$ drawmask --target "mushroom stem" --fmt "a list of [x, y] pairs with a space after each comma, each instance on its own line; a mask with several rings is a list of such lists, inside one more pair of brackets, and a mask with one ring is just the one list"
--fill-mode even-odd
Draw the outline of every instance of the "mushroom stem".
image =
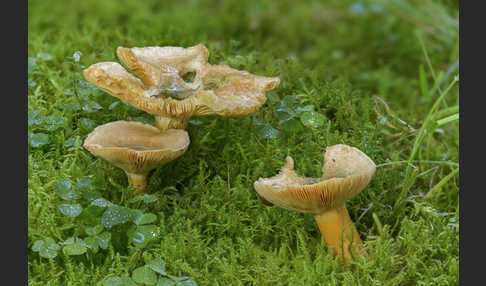
[[[343, 255], [346, 260], [352, 260], [352, 253], [353, 251], [365, 253], [360, 244], [361, 239], [358, 232], [348, 213], [346, 206], [342, 204], [342, 206], [331, 209], [319, 214], [315, 215], [314, 216], [322, 235], [327, 245], [333, 247], [333, 257], [340, 256], [340, 261], [343, 262]], [[349, 249], [352, 245], [353, 250]]]
[[162, 131], [170, 129], [187, 129], [189, 121], [189, 119], [187, 118], [178, 118], [172, 117], [160, 116], [156, 115], [155, 118], [155, 127]]
[[126, 172], [128, 179], [128, 183], [136, 189], [133, 193], [133, 195], [136, 195], [144, 193], [146, 191], [148, 174], [138, 174]]

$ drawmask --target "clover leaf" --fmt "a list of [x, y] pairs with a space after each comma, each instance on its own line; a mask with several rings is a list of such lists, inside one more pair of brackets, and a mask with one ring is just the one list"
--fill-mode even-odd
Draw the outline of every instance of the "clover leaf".
[[128, 202], [133, 203], [137, 202], [142, 201], [145, 203], [152, 203], [158, 201], [158, 199], [155, 195], [147, 194], [142, 194], [144, 195], [139, 195], [134, 197]]
[[149, 242], [153, 241], [158, 238], [159, 238], [160, 234], [160, 228], [155, 225], [142, 225], [130, 230], [127, 232], [129, 239], [130, 242], [134, 245], [139, 248], [142, 248], [146, 246]]
[[176, 283], [176, 286], [197, 286], [196, 282], [192, 280], [188, 279], [186, 280], [180, 281]]
[[176, 284], [177, 283], [172, 280], [166, 277], [160, 277], [156, 285], [157, 286], [175, 286]]
[[136, 225], [140, 225], [152, 223], [156, 221], [157, 217], [155, 214], [149, 213], [143, 213], [142, 211], [138, 210], [134, 210], [133, 213], [133, 221]]
[[86, 253], [86, 252], [88, 248], [85, 242], [80, 238], [71, 238], [73, 237], [69, 238], [61, 244], [64, 244], [63, 251], [64, 254], [72, 256], [73, 255], [80, 255]]
[[41, 133], [33, 133], [29, 134], [29, 143], [32, 147], [36, 148], [37, 147], [41, 147], [48, 144], [50, 142], [49, 137], [47, 134]]
[[39, 252], [39, 255], [44, 258], [48, 258], [51, 259], [56, 257], [60, 248], [60, 247], [53, 238], [49, 237], [46, 238], [41, 240], [39, 240], [35, 241], [31, 249], [35, 252]]
[[278, 137], [281, 133], [276, 129], [271, 126], [270, 123], [266, 122], [254, 117], [253, 120], [254, 126], [255, 124], [256, 134], [260, 137], [270, 139], [274, 139]]
[[93, 205], [89, 205], [89, 206], [84, 208], [82, 212], [78, 217], [79, 219], [83, 220], [86, 224], [91, 225], [95, 225], [101, 223], [101, 218], [100, 218], [105, 211], [106, 207], [101, 207]]
[[117, 277], [109, 277], [109, 278], [105, 280], [104, 286], [137, 286], [137, 284], [129, 277], [121, 277], [115, 276]]
[[61, 212], [61, 213], [65, 215], [73, 218], [79, 216], [81, 213], [83, 209], [81, 205], [79, 204], [60, 204], [58, 208]]
[[167, 274], [165, 271], [165, 267], [166, 265], [164, 260], [160, 258], [155, 258], [157, 259], [152, 260], [148, 265], [151, 269], [160, 274], [166, 276]]
[[105, 227], [101, 224], [98, 224], [92, 227], [86, 227], [85, 230], [86, 234], [93, 236], [98, 234], [102, 232], [104, 228]]
[[63, 127], [65, 123], [66, 119], [63, 117], [61, 113], [56, 113], [49, 116], [45, 119], [45, 124], [44, 129], [48, 131], [55, 131], [55, 130]]
[[35, 125], [40, 125], [44, 123], [45, 117], [42, 115], [41, 114], [39, 110], [29, 110], [28, 113], [28, 126]]
[[79, 198], [79, 194], [75, 191], [74, 190], [72, 184], [69, 180], [62, 180], [55, 183], [54, 188], [56, 194], [64, 200], [74, 200]]
[[103, 198], [99, 198], [94, 200], [91, 202], [91, 205], [100, 207], [104, 207], [115, 206], [114, 204], [107, 200]]
[[78, 123], [81, 128], [88, 132], [91, 132], [96, 126], [96, 122], [90, 119], [86, 118], [82, 117], [84, 118], [79, 119], [79, 121]]
[[321, 114], [315, 111], [307, 111], [309, 112], [304, 112], [300, 117], [301, 123], [308, 127], [317, 128], [322, 126], [325, 122], [326, 118]]
[[157, 276], [155, 272], [149, 267], [146, 265], [143, 266], [138, 268], [134, 270], [132, 274], [132, 278], [134, 281], [143, 285], [156, 285], [157, 283]]
[[125, 207], [117, 206], [118, 205], [114, 205], [109, 207], [108, 207], [101, 217], [101, 222], [105, 227], [109, 229], [114, 226], [117, 225], [125, 223], [132, 219], [133, 214], [131, 210]]

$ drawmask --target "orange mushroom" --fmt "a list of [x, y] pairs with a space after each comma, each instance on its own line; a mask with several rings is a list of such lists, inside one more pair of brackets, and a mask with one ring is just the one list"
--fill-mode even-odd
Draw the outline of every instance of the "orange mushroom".
[[[204, 45], [200, 44], [189, 48], [173, 47], [117, 48], [117, 55], [120, 60], [133, 74], [129, 72], [119, 64], [114, 62], [103, 62], [92, 65], [83, 71], [86, 79], [103, 90], [137, 108], [155, 116], [155, 126], [162, 130], [173, 128], [186, 129], [190, 116], [217, 115], [231, 117], [237, 117], [254, 113], [265, 103], [266, 99], [265, 93], [277, 87], [280, 81], [278, 77], [266, 77], [254, 75], [247, 72], [233, 69], [226, 65], [212, 65], [208, 63], [209, 52]], [[183, 79], [191, 74], [195, 76], [191, 83]]]
[[319, 178], [312, 178], [300, 177], [295, 173], [293, 159], [288, 155], [285, 164], [278, 175], [268, 178], [261, 178], [253, 184], [260, 197], [269, 203], [286, 209], [313, 214], [321, 233], [325, 240], [327, 245], [333, 247], [333, 255], [340, 257], [341, 261], [352, 259], [352, 252], [364, 252], [361, 245], [361, 239], [350, 217], [345, 204], [347, 200], [357, 196], [369, 183], [375, 174], [376, 166], [370, 158], [358, 149], [346, 145], [341, 144], [327, 147], [324, 155], [323, 176]]
[[127, 175], [129, 184], [135, 187], [134, 195], [146, 192], [147, 178], [150, 171], [175, 159], [184, 154], [188, 147], [190, 142], [189, 137], [186, 131], [174, 129], [161, 131], [153, 126], [139, 122], [119, 121], [115, 121], [96, 127], [88, 136], [84, 142], [84, 148], [88, 150], [94, 155], [102, 158], [120, 168], [124, 170]]

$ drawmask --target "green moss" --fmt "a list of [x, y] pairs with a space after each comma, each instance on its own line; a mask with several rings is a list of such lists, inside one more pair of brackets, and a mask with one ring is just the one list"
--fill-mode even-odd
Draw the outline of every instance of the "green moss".
[[[380, 1], [312, 1], [306, 4], [289, 1], [69, 1], [29, 1], [29, 108], [32, 119], [28, 132], [48, 134], [49, 144], [29, 148], [28, 181], [29, 235], [29, 285], [102, 285], [107, 276], [128, 276], [149, 257], [162, 257], [167, 263], [167, 273], [190, 276], [200, 285], [451, 285], [458, 284], [458, 230], [449, 220], [458, 212], [458, 175], [453, 176], [425, 203], [420, 197], [457, 167], [449, 164], [432, 164], [424, 161], [459, 161], [458, 122], [431, 129], [420, 146], [410, 177], [413, 183], [397, 208], [393, 208], [405, 180], [405, 163], [380, 166], [370, 186], [348, 203], [348, 209], [365, 243], [371, 258], [358, 260], [350, 268], [343, 268], [329, 255], [312, 216], [261, 205], [252, 184], [258, 178], [276, 175], [287, 155], [293, 156], [298, 174], [315, 177], [321, 176], [322, 154], [326, 146], [341, 143], [359, 147], [378, 164], [409, 159], [416, 135], [406, 124], [418, 131], [438, 94], [427, 99], [421, 94], [418, 66], [424, 65], [429, 87], [433, 86], [434, 75], [429, 69], [416, 34], [421, 34], [435, 73], [447, 71], [457, 59], [457, 5], [444, 1], [395, 1], [393, 5]], [[60, 242], [71, 236], [77, 228], [72, 219], [64, 216], [56, 209], [62, 200], [55, 195], [54, 183], [63, 179], [76, 180], [87, 175], [99, 182], [98, 189], [107, 200], [129, 207], [130, 191], [123, 171], [93, 156], [82, 148], [82, 141], [94, 126], [128, 118], [151, 119], [146, 114], [85, 83], [81, 75], [81, 69], [99, 61], [116, 61], [116, 46], [186, 46], [202, 43], [210, 49], [210, 63], [222, 63], [260, 75], [281, 77], [281, 84], [257, 114], [237, 119], [216, 117], [194, 118], [188, 129], [191, 139], [189, 150], [177, 160], [155, 170], [150, 179], [148, 192], [158, 195], [159, 201], [148, 207], [148, 211], [158, 215], [161, 237], [139, 251], [118, 243], [94, 255], [71, 257], [61, 253], [53, 260], [44, 259], [31, 249], [35, 240], [51, 237]], [[319, 128], [305, 127], [298, 133], [285, 131], [276, 114], [277, 102], [289, 94], [298, 98], [295, 107], [311, 105], [327, 119]], [[281, 133], [276, 139], [259, 136], [255, 119], [267, 123]], [[456, 85], [439, 108], [454, 107], [459, 97]], [[79, 64], [72, 66], [74, 51], [83, 52]], [[382, 98], [389, 107], [388, 111], [373, 95]], [[39, 117], [55, 119], [54, 125], [46, 123]], [[444, 90], [456, 71], [441, 86]], [[379, 229], [373, 214], [382, 225]]]

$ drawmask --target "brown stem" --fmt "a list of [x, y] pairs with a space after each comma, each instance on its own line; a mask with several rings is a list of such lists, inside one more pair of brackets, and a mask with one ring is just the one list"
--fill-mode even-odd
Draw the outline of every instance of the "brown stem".
[[345, 205], [343, 205], [314, 216], [327, 245], [333, 248], [333, 257], [339, 256], [341, 263], [344, 263], [343, 258], [348, 261], [352, 260], [352, 253], [357, 252], [365, 253], [365, 249], [362, 249], [360, 236], [350, 217]]
[[140, 194], [145, 193], [147, 185], [147, 180], [148, 174], [140, 174], [128, 173], [127, 171], [128, 183], [136, 189], [133, 193], [133, 195], [137, 195]]
[[155, 125], [160, 131], [171, 129], [187, 129], [189, 121], [189, 118], [181, 118], [169, 117], [155, 115]]

